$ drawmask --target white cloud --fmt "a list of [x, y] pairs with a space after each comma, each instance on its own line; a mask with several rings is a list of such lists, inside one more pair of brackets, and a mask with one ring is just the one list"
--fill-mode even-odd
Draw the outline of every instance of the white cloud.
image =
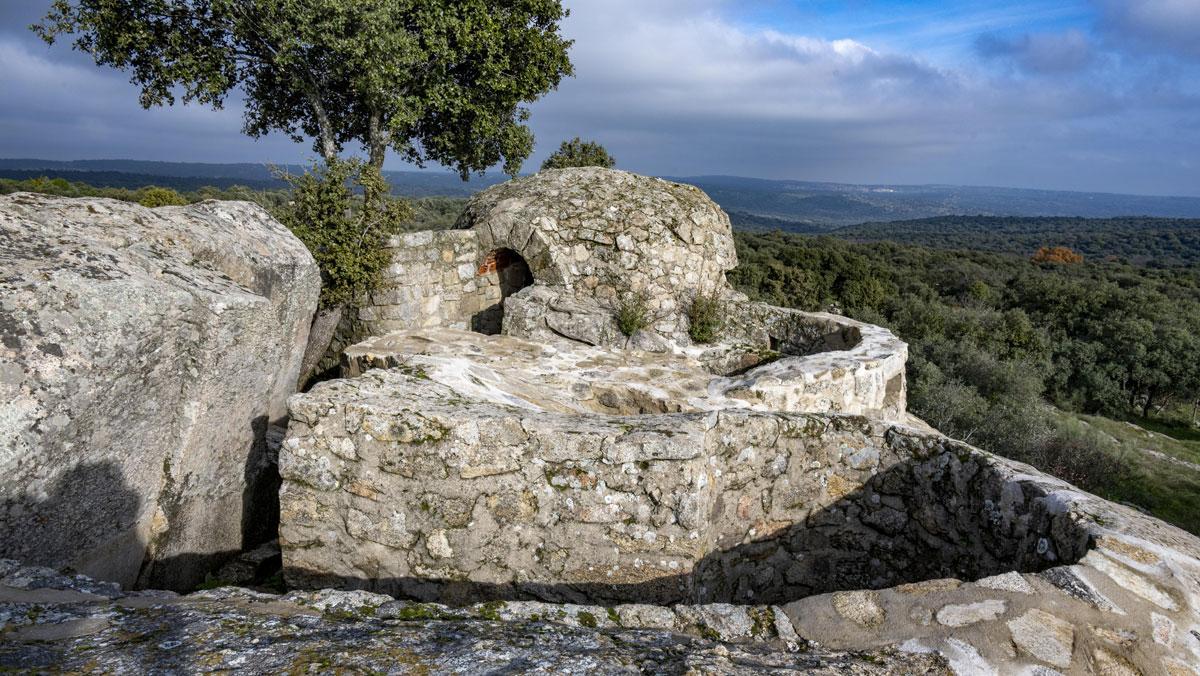
[[290, 160], [304, 152], [284, 137], [270, 137], [257, 143], [241, 135], [241, 102], [234, 96], [223, 111], [200, 106], [178, 104], [172, 107], [143, 109], [138, 102], [137, 90], [128, 83], [126, 74], [96, 67], [90, 60], [65, 52], [66, 44], [48, 48], [38, 42], [0, 34], [0, 125], [5, 131], [0, 138], [0, 156], [55, 159], [110, 158], [224, 162], [252, 161], [274, 153]]
[[[533, 106], [539, 153], [526, 166], [534, 166], [565, 137], [590, 136], [606, 144], [624, 168], [647, 173], [678, 175], [709, 173], [855, 182], [936, 182], [1198, 194], [1200, 169], [1191, 158], [1200, 155], [1200, 97], [1174, 60], [1114, 55], [1109, 42], [1095, 42], [1084, 24], [1071, 31], [1009, 38], [998, 43], [1005, 67], [965, 57], [927, 60], [919, 45], [890, 48], [853, 32], [823, 37], [740, 22], [747, 5], [731, 0], [567, 0], [573, 12], [564, 29], [577, 42], [571, 53], [579, 75]], [[298, 161], [311, 154], [278, 136], [257, 143], [242, 136], [238, 106], [218, 112], [192, 106], [142, 111], [124, 74], [98, 68], [61, 44], [49, 51], [26, 32], [0, 30], [0, 156], [123, 157], [201, 161]], [[1147, 31], [1167, 18], [1187, 26], [1188, 15], [1169, 0], [1145, 0], [1154, 11], [1142, 18], [1123, 18], [1126, 32]], [[1005, 22], [988, 13], [987, 30]], [[919, 27], [905, 25], [903, 35], [920, 34]], [[920, 19], [935, 29], [942, 18]], [[1105, 19], [1111, 37], [1115, 13]]]
[[[718, 173], [863, 182], [945, 182], [1158, 192], [1196, 192], [1197, 176], [1180, 175], [1178, 158], [1200, 145], [1195, 133], [1168, 142], [1160, 137], [1162, 126], [1176, 126], [1197, 108], [1193, 100], [1163, 101], [1178, 94], [1169, 88], [1154, 92], [1150, 81], [1115, 86], [1094, 73], [1107, 66], [1081, 31], [1033, 35], [1008, 45], [1016, 70], [999, 72], [962, 62], [952, 68], [933, 64], [917, 54], [883, 50], [848, 35], [827, 39], [742, 24], [733, 19], [735, 4], [709, 1], [697, 10], [689, 2], [641, 3], [630, 0], [575, 0], [566, 30], [577, 42], [572, 54], [579, 75], [535, 107], [534, 122], [543, 154], [571, 135], [591, 135], [610, 147], [622, 167], [659, 174]], [[1127, 171], [1133, 176], [1119, 185], [1113, 180]], [[1018, 76], [1035, 71], [1055, 78]]]

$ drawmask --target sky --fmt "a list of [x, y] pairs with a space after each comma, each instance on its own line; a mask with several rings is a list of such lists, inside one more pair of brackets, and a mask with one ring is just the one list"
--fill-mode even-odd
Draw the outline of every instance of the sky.
[[[619, 168], [648, 174], [681, 176], [715, 174], [836, 182], [910, 184], [937, 183], [1150, 194], [1200, 196], [1200, 0], [1016, 0], [1012, 2], [904, 0], [564, 0], [572, 13], [564, 25], [577, 75], [531, 106], [537, 149], [524, 168], [531, 171], [561, 141], [578, 135], [602, 142], [616, 158]], [[312, 158], [311, 148], [278, 135], [256, 140], [241, 135], [241, 109], [236, 99], [219, 112], [196, 106], [142, 110], [126, 74], [98, 67], [64, 43], [48, 48], [27, 30], [50, 0], [0, 0], [0, 156], [63, 159], [117, 158], [209, 162], [299, 162]], [[393, 157], [387, 169], [411, 169]]]

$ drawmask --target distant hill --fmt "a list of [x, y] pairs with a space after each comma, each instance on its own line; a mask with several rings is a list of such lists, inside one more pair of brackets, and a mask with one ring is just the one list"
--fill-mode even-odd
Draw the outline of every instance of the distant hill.
[[770, 180], [722, 176], [698, 176], [672, 179], [699, 186], [727, 211], [774, 218], [797, 223], [793, 230], [802, 232], [814, 225], [831, 228], [868, 222], [883, 222], [962, 214], [976, 214], [992, 216], [1074, 216], [1092, 218], [1143, 216], [1178, 218], [1200, 218], [1200, 197], [1165, 197], [985, 187], [930, 185], [861, 185]]
[[854, 242], [890, 241], [942, 249], [968, 249], [1028, 256], [1042, 247], [1065, 246], [1083, 254], [1088, 259], [1116, 257], [1138, 265], [1165, 267], [1200, 264], [1200, 219], [1180, 219], [1132, 217], [1098, 219], [1047, 217], [946, 216], [919, 220], [859, 224], [828, 231], [831, 235]]
[[135, 189], [151, 185], [172, 188], [181, 192], [189, 192], [208, 186], [226, 189], [237, 185], [244, 186], [257, 190], [277, 190], [286, 187], [284, 183], [272, 178], [222, 177], [195, 177], [109, 171], [56, 170], [52, 169], [0, 169], [0, 179], [24, 180], [43, 177], [64, 179], [68, 181], [85, 183], [94, 187]]
[[[270, 166], [265, 164], [220, 164], [159, 162], [128, 160], [88, 160], [60, 161], [29, 159], [0, 159], [0, 178], [23, 179], [45, 176], [88, 183], [94, 186], [136, 188], [151, 184], [183, 190], [194, 190], [204, 186], [223, 188], [242, 185], [259, 190], [284, 188], [285, 184], [272, 175]], [[412, 197], [439, 196], [469, 196], [489, 186], [508, 180], [505, 175], [472, 176], [469, 182], [463, 182], [458, 175], [445, 172], [385, 171], [385, 175], [392, 184], [396, 194]], [[279, 165], [294, 173], [302, 172], [304, 167], [297, 165]]]
[[[726, 176], [690, 176], [671, 179], [699, 186], [727, 211], [740, 214], [745, 227], [806, 232], [871, 222], [888, 222], [963, 214], [994, 216], [1069, 216], [1095, 218], [1142, 216], [1177, 218], [1200, 218], [1200, 197], [1164, 197], [984, 187], [932, 185], [861, 185], [761, 179]], [[265, 164], [214, 164], [120, 160], [90, 160], [60, 161], [32, 159], [0, 159], [0, 177], [22, 179], [44, 175], [109, 187], [138, 187], [151, 183], [188, 191], [207, 185], [223, 188], [241, 184], [258, 190], [282, 187]], [[456, 174], [440, 171], [386, 171], [386, 175], [397, 194], [414, 197], [435, 196], [466, 197], [508, 178], [500, 174], [490, 174], [463, 182]], [[780, 222], [767, 226], [757, 218], [775, 219]], [[302, 166], [288, 166], [289, 171], [302, 171]]]

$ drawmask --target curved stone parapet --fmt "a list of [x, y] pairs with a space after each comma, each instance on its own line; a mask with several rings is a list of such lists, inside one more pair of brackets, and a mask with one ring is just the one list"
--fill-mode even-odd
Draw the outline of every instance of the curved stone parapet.
[[766, 410], [845, 413], [892, 420], [904, 420], [906, 416], [906, 377], [907, 345], [887, 329], [827, 313], [811, 313], [756, 304], [753, 313], [760, 317], [762, 330], [766, 332], [769, 360], [713, 385], [726, 397], [742, 399]]
[[641, 333], [628, 337], [622, 335], [610, 310], [545, 287], [532, 287], [506, 300], [504, 334], [559, 345], [566, 340], [585, 345], [636, 349], [649, 352], [675, 352], [696, 359], [710, 371], [727, 377], [710, 382], [710, 392], [727, 400], [741, 400], [759, 410], [845, 413], [894, 420], [906, 420], [906, 377], [907, 345], [886, 329], [829, 313], [811, 313], [754, 303], [730, 292], [726, 324], [715, 344], [679, 347]]
[[[840, 650], [940, 651], [952, 663], [1008, 671], [1039, 666], [1083, 672], [1098, 664], [1187, 665], [1199, 657], [1200, 543], [1196, 537], [1018, 464], [929, 432], [854, 416], [785, 413], [732, 409], [614, 415], [584, 404], [605, 379], [563, 381], [528, 372], [519, 390], [495, 380], [496, 366], [469, 360], [441, 364], [432, 350], [346, 380], [331, 381], [291, 400], [293, 422], [281, 451], [282, 544], [287, 582], [297, 587], [351, 587], [455, 604], [494, 599], [603, 604], [764, 604], [780, 607], [800, 636]], [[534, 394], [566, 387], [577, 405], [557, 411], [537, 404]], [[557, 359], [551, 346], [529, 357]], [[519, 345], [500, 340], [520, 362]], [[676, 364], [647, 365], [667, 375]], [[597, 357], [598, 373], [612, 367]]]

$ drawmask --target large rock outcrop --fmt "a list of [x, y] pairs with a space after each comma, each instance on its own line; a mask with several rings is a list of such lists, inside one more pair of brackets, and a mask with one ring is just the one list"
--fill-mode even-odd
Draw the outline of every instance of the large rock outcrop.
[[319, 272], [303, 244], [259, 207], [248, 203], [216, 202], [151, 209], [111, 200], [58, 198], [18, 193], [0, 200], [0, 423], [0, 555], [44, 565], [65, 566], [108, 580], [173, 587], [194, 585], [214, 558], [270, 535], [274, 467], [265, 442], [269, 426], [286, 420], [286, 399], [293, 391], [319, 289]]

